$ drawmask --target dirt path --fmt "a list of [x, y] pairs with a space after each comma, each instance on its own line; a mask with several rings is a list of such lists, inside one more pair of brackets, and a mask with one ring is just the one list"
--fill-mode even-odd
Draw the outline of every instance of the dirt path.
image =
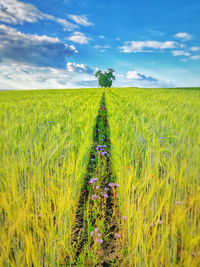
[[76, 216], [76, 223], [74, 228], [73, 241], [72, 245], [73, 245], [75, 251], [75, 258], [73, 261], [72, 266], [117, 266], [119, 247], [119, 226], [118, 191], [117, 193], [118, 185], [114, 183], [115, 179], [112, 174], [112, 169], [110, 157], [110, 151], [111, 147], [109, 127], [107, 117], [107, 112], [105, 102], [105, 93], [103, 93], [99, 108], [99, 112], [96, 120], [96, 124], [93, 135], [93, 144], [91, 148], [90, 156], [85, 177], [80, 196]]

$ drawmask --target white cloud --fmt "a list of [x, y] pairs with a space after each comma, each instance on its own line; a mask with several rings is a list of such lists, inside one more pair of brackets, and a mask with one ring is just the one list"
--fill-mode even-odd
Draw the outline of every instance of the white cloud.
[[65, 57], [73, 55], [78, 52], [73, 45], [69, 45], [64, 43], [56, 37], [52, 37], [45, 35], [40, 36], [36, 34], [25, 34], [13, 28], [0, 24], [0, 61], [13, 62], [24, 62], [35, 65], [40, 66], [65, 66]]
[[119, 74], [119, 72], [116, 76], [117, 78], [114, 84], [117, 87], [138, 87], [151, 88], [155, 88], [160, 87], [158, 88], [169, 87], [173, 87], [173, 84], [168, 80], [158, 80], [158, 79], [140, 72], [134, 71], [128, 71], [125, 75], [123, 74]]
[[102, 35], [99, 36], [100, 39], [104, 39], [105, 37]]
[[141, 79], [140, 74], [138, 72], [134, 71], [131, 71], [127, 72], [127, 76], [126, 74], [127, 79]]
[[79, 28], [79, 26], [67, 21], [66, 19], [57, 18], [53, 16], [42, 12], [32, 4], [26, 3], [16, 0], [0, 0], [0, 21], [10, 24], [23, 24], [24, 22], [35, 23], [39, 20], [47, 19], [48, 20], [54, 21], [64, 26], [64, 30], [66, 30], [71, 31], [77, 28]]
[[141, 80], [152, 81], [156, 81], [156, 79], [152, 77], [139, 72], [133, 71], [128, 71], [126, 75], [126, 78], [130, 80], [132, 79], [133, 80]]
[[64, 31], [72, 31], [77, 28], [79, 28], [79, 26], [72, 23], [66, 20], [67, 19], [55, 18], [53, 17], [52, 21], [53, 20], [54, 20], [61, 25], [64, 26], [64, 28], [63, 26]]
[[73, 32], [73, 34], [67, 39], [76, 43], [83, 44], [88, 44], [88, 42], [92, 39], [87, 37], [82, 33], [80, 32]]
[[190, 51], [195, 52], [200, 51], [200, 47], [194, 46], [190, 48]]
[[172, 51], [173, 56], [189, 56], [192, 55], [188, 52], [187, 52], [180, 50], [174, 50], [176, 51]]
[[109, 49], [112, 48], [108, 45], [96, 45], [93, 47], [97, 49], [101, 52], [105, 52]]
[[107, 49], [112, 48], [108, 45], [95, 45], [94, 47], [98, 49], [98, 48], [102, 48]]
[[[72, 88], [76, 88], [97, 87], [97, 82], [96, 78], [93, 73], [83, 72], [78, 71], [80, 70], [71, 71], [71, 72], [66, 69], [46, 67], [37, 67], [25, 64], [18, 63], [4, 64], [0, 64], [1, 71], [0, 74], [0, 81], [1, 79], [0, 88], [2, 90], [19, 90], [24, 89], [22, 90], [33, 89], [51, 89]], [[81, 66], [80, 69], [84, 66], [87, 68], [86, 66], [81, 64], [76, 64]]]
[[66, 65], [66, 69], [68, 72], [72, 72], [87, 73], [93, 73], [94, 71], [90, 68], [87, 66], [83, 64], [78, 64], [70, 62], [69, 61]]
[[178, 33], [175, 35], [173, 35], [177, 38], [179, 38], [185, 41], [192, 39], [192, 36], [190, 34], [186, 33], [185, 33], [181, 32], [183, 33]]
[[34, 23], [39, 19], [43, 19], [46, 14], [44, 14], [34, 6], [30, 4], [18, 1], [19, 0], [0, 0], [0, 21], [1, 21], [12, 24], [22, 24], [24, 21]]
[[78, 24], [82, 25], [83, 26], [90, 26], [94, 24], [90, 22], [89, 22], [86, 16], [87, 15], [68, 15], [69, 18]]
[[190, 59], [193, 60], [199, 60], [200, 59], [200, 55], [193, 55], [195, 56], [191, 56]]
[[125, 53], [129, 53], [134, 52], [132, 53], [141, 52], [152, 52], [152, 50], [145, 50], [145, 48], [149, 49], [159, 49], [161, 50], [166, 49], [170, 49], [175, 48], [177, 47], [177, 43], [173, 41], [160, 42], [156, 41], [127, 41], [124, 46], [120, 47], [121, 51]]

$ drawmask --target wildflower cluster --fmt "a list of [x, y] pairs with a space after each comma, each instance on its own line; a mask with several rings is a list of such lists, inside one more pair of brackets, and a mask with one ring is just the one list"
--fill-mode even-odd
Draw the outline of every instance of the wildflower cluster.
[[98, 181], [98, 178], [94, 177], [96, 178], [91, 178], [89, 182], [91, 184], [93, 184]]
[[112, 188], [118, 188], [120, 186], [118, 184], [114, 183], [109, 183], [108, 185]]
[[99, 244], [102, 244], [103, 242], [103, 240], [101, 238], [101, 233], [100, 233], [98, 228], [96, 226], [93, 232], [92, 230], [90, 234], [92, 236], [94, 241]]
[[91, 197], [91, 198], [93, 201], [97, 199], [98, 197], [97, 193], [95, 189], [98, 189], [99, 187], [99, 186], [95, 184], [98, 182], [98, 178], [94, 177], [96, 178], [92, 178], [89, 180], [89, 184], [93, 185], [93, 191], [94, 191], [92, 196]]
[[90, 183], [93, 187], [93, 195], [92, 193], [91, 198], [93, 201], [97, 199], [98, 198], [99, 192], [104, 199], [108, 198], [108, 193], [106, 192], [110, 189], [107, 187], [105, 187], [101, 193], [100, 191], [98, 192], [98, 189], [100, 189], [100, 186], [95, 184], [98, 182], [98, 178], [94, 177], [96, 178], [91, 178], [89, 181], [89, 185]]
[[[94, 250], [99, 247], [95, 245], [96, 244], [100, 245], [104, 243], [103, 238], [104, 233], [108, 234], [114, 238], [119, 246], [121, 235], [122, 233], [120, 229], [121, 226], [117, 225], [118, 212], [118, 208], [117, 199], [119, 196], [117, 190], [120, 185], [113, 182], [108, 183], [107, 170], [109, 167], [109, 163], [108, 157], [105, 161], [104, 158], [105, 156], [109, 157], [109, 153], [108, 151], [110, 146], [108, 134], [106, 127], [107, 127], [104, 119], [106, 114], [105, 113], [105, 106], [100, 104], [100, 107], [97, 125], [97, 133], [96, 138], [97, 138], [91, 159], [95, 163], [91, 166], [97, 166], [93, 173], [97, 174], [97, 177], [93, 177], [89, 179], [88, 183], [89, 199], [89, 209], [88, 215], [89, 225], [94, 227], [92, 231], [89, 232], [94, 242], [94, 246]], [[111, 221], [112, 227], [107, 225], [108, 229], [104, 229], [106, 220], [107, 213], [105, 212], [109, 209], [111, 209], [112, 215]], [[106, 206], [111, 202], [112, 202], [111, 208]], [[113, 229], [113, 221], [115, 225]], [[101, 231], [100, 233], [99, 228]]]
[[160, 145], [163, 145], [164, 136], [163, 138], [161, 135], [160, 140]]
[[107, 147], [105, 146], [107, 145], [100, 145], [94, 148], [97, 150], [97, 154], [101, 154], [99, 155], [103, 156], [107, 154], [109, 157], [109, 155], [108, 151], [103, 150], [105, 151], [102, 150]]
[[105, 199], [108, 198], [108, 193], [106, 192], [110, 189], [106, 187], [105, 187], [103, 191], [102, 190], [101, 194]]

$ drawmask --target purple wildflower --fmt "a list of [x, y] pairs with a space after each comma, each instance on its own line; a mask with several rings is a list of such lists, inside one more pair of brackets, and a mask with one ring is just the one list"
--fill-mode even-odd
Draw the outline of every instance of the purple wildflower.
[[97, 199], [98, 196], [97, 195], [93, 195], [91, 196], [92, 200], [93, 200]]
[[160, 145], [164, 144], [163, 143], [163, 141], [164, 137], [160, 137]]
[[121, 235], [118, 233], [116, 233], [115, 236], [116, 238], [120, 238]]
[[96, 159], [92, 158], [90, 159], [93, 161]]
[[118, 187], [119, 187], [119, 185], [115, 183], [110, 183], [108, 184], [111, 188]]
[[108, 185], [113, 188], [115, 187], [115, 183], [109, 183]]
[[94, 230], [96, 231], [94, 232], [97, 232], [98, 234], [99, 230], [96, 226]]
[[103, 242], [103, 240], [98, 238], [96, 240], [97, 243], [102, 244]]
[[99, 132], [101, 132], [101, 130], [99, 129], [96, 130]]
[[101, 233], [97, 233], [97, 236], [100, 237], [101, 237]]
[[181, 201], [178, 201], [174, 203], [177, 205], [181, 205]]
[[[103, 150], [102, 149], [106, 147], [106, 145], [98, 145], [100, 146], [96, 146], [95, 148], [97, 151], [97, 153], [101, 153], [99, 152]], [[105, 153], [106, 152], [102, 152], [104, 156]], [[106, 153], [108, 153], [107, 151]]]
[[97, 150], [100, 151], [102, 150], [102, 147], [100, 146], [98, 146], [94, 148]]
[[104, 198], [108, 198], [108, 194], [107, 193], [103, 193], [102, 191], [102, 194]]
[[104, 190], [105, 191], [107, 192], [109, 189], [110, 188], [105, 187]]
[[96, 186], [96, 189], [99, 189], [99, 186]]
[[94, 235], [94, 231], [93, 230], [90, 234], [92, 237]]
[[122, 218], [124, 221], [127, 220], [127, 216], [123, 216]]
[[107, 151], [104, 151], [100, 153], [102, 154], [100, 155], [105, 156], [103, 155], [107, 154]]
[[92, 184], [98, 181], [98, 178], [91, 178], [89, 182], [91, 184]]

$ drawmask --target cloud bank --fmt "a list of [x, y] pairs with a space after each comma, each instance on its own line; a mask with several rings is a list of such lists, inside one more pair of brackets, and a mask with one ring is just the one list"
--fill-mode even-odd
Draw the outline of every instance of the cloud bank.
[[116, 81], [114, 85], [117, 87], [133, 87], [150, 88], [154, 88], [161, 87], [159, 88], [168, 87], [172, 87], [174, 86], [170, 81], [166, 80], [163, 81], [151, 76], [140, 72], [134, 71], [129, 71], [125, 74], [117, 74]]
[[139, 80], [148, 81], [152, 81], [150, 82], [154, 81], [154, 82], [158, 80], [152, 77], [139, 72], [133, 71], [128, 71], [126, 75], [126, 78], [130, 80], [137, 80], [141, 81]]
[[94, 73], [94, 70], [83, 64], [78, 64], [70, 62], [69, 61], [66, 65], [66, 70], [69, 72], [83, 73], [92, 74]]
[[57, 18], [51, 15], [42, 12], [37, 8], [34, 5], [26, 3], [16, 0], [0, 0], [0, 21], [3, 22], [10, 24], [23, 24], [24, 22], [35, 23], [39, 20], [43, 20], [45, 19], [53, 21], [63, 26], [65, 30], [72, 31], [77, 28], [79, 28], [79, 26], [66, 20], [66, 19]]
[[180, 50], [174, 50], [176, 51], [172, 51], [172, 55], [175, 56], [189, 56], [192, 55], [188, 52], [187, 52]]
[[66, 69], [59, 68], [45, 67], [37, 67], [30, 65], [20, 63], [2, 64], [0, 63], [1, 72], [0, 73], [0, 79], [1, 81], [0, 86], [0, 90], [16, 90], [40, 89], [49, 89], [76, 88], [97, 87], [97, 82], [96, 78], [93, 74], [93, 70], [87, 66], [83, 64], [67, 63]]
[[56, 37], [56, 38], [45, 35], [40, 36], [36, 34], [25, 34], [13, 28], [9, 27], [5, 25], [0, 25], [0, 61], [29, 63], [30, 64], [40, 66], [65, 67], [65, 58], [73, 55], [78, 52], [73, 45], [69, 45], [64, 43]]

